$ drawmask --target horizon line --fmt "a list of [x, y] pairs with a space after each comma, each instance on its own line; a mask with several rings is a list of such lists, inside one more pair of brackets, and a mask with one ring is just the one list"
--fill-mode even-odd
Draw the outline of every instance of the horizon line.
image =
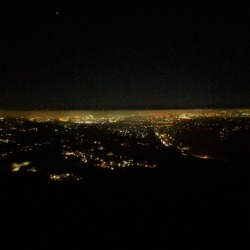
[[245, 107], [229, 108], [227, 107], [223, 108], [219, 107], [221, 108], [135, 108], [131, 109], [127, 108], [116, 108], [98, 109], [60, 109], [62, 108], [56, 109], [0, 109], [0, 112], [22, 112], [37, 111], [41, 112], [58, 111], [134, 111], [159, 110], [245, 110], [250, 109], [250, 107]]
[[232, 109], [250, 109], [250, 107], [185, 107], [171, 107], [167, 108], [159, 107], [149, 108], [151, 107], [131, 108], [115, 108], [109, 107], [111, 108], [33, 108], [35, 109], [27, 108], [20, 109], [20, 108], [15, 109], [11, 108], [0, 108], [0, 111], [58, 111], [86, 111], [98, 111], [117, 110], [200, 110], [219, 109], [227, 109], [225, 110]]

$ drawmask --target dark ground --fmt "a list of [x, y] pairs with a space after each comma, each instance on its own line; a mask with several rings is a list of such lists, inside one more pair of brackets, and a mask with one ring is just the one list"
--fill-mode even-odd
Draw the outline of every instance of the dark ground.
[[91, 171], [82, 181], [74, 182], [69, 181], [53, 182], [44, 177], [33, 174], [6, 174], [1, 176], [0, 183], [1, 215], [1, 239], [0, 244], [7, 244], [8, 248], [15, 246], [35, 249], [39, 248], [46, 249], [52, 247], [58, 249], [97, 249], [101, 248], [128, 249], [142, 249], [146, 247], [150, 249], [165, 249], [169, 246], [185, 245], [194, 248], [217, 247], [219, 243], [224, 247], [236, 244], [238, 250], [249, 235], [249, 200], [250, 194], [249, 169], [244, 164], [234, 165], [213, 161], [187, 159], [174, 166], [170, 165], [160, 169], [115, 171], [111, 173], [107, 172]]

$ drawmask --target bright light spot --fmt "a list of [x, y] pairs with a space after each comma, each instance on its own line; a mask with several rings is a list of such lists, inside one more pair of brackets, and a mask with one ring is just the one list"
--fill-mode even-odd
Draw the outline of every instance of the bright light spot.
[[19, 163], [14, 163], [11, 165], [12, 171], [12, 172], [16, 172], [19, 171], [21, 167], [29, 166], [28, 165], [32, 162], [27, 162], [29, 161], [18, 164]]

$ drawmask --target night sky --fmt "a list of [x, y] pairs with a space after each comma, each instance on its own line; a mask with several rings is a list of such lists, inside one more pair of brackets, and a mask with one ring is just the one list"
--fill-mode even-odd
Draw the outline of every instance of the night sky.
[[62, 1], [37, 1], [1, 1], [0, 12], [0, 109], [98, 109], [183, 108], [250, 108], [250, 5], [217, 1], [216, 4], [202, 2], [194, 4], [190, 1], [180, 4], [175, 1], [108, 1]]

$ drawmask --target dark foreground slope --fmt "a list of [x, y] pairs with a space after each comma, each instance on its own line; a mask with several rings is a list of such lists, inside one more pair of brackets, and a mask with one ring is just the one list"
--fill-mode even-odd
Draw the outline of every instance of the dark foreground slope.
[[41, 248], [45, 249], [55, 245], [56, 250], [64, 246], [71, 249], [94, 249], [98, 246], [105, 248], [113, 247], [117, 249], [125, 248], [130, 249], [148, 247], [152, 249], [163, 249], [172, 244], [177, 245], [182, 244], [203, 248], [210, 244], [217, 245], [216, 240], [219, 239], [223, 246], [234, 243], [238, 245], [249, 236], [249, 209], [250, 201], [249, 172], [245, 165], [231, 165], [219, 162], [190, 159], [184, 159], [177, 164], [158, 169], [139, 170], [133, 169], [121, 171], [108, 172], [96, 170], [91, 171], [80, 181], [64, 181], [58, 182], [52, 181], [43, 176], [31, 174], [10, 174], [1, 176], [0, 185], [1, 213], [1, 244], [6, 244], [10, 247], [16, 244], [34, 249]]

